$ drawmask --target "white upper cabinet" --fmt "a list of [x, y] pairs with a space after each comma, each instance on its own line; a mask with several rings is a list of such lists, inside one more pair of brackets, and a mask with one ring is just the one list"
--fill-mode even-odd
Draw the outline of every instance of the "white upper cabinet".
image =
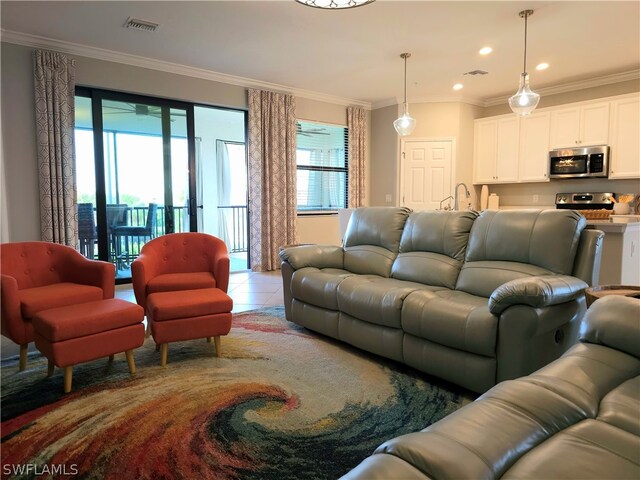
[[542, 182], [549, 181], [548, 171], [550, 120], [550, 112], [536, 112], [526, 117], [522, 117], [520, 125], [520, 140], [518, 180], [521, 182]]
[[609, 118], [610, 102], [596, 102], [565, 108], [551, 109], [550, 145], [551, 149], [580, 147], [585, 146], [609, 144]]
[[497, 150], [497, 120], [492, 119], [490, 120], [479, 120], [475, 122], [474, 135], [474, 183], [495, 183], [495, 170]]
[[640, 94], [611, 102], [611, 111], [611, 137], [610, 178], [640, 178]]
[[519, 132], [519, 118], [514, 115], [498, 120], [497, 137], [497, 148], [495, 174], [495, 181], [499, 183], [510, 183], [517, 182], [518, 178]]

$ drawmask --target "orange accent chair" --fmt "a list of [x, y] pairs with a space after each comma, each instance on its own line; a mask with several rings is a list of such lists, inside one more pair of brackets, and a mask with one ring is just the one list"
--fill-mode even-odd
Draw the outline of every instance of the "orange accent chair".
[[144, 245], [139, 256], [132, 264], [132, 282], [137, 303], [145, 309], [149, 328], [161, 351], [161, 364], [166, 366], [168, 343], [200, 338], [215, 339], [216, 355], [220, 354], [220, 336], [228, 333], [231, 326], [232, 299], [227, 296], [229, 277], [229, 257], [225, 243], [216, 237], [201, 233], [174, 233], [155, 238]]
[[115, 285], [115, 266], [110, 263], [87, 259], [71, 247], [48, 242], [20, 242], [1, 244], [0, 249], [0, 262], [1, 284], [0, 294], [1, 306], [1, 334], [20, 345], [20, 370], [26, 369], [28, 343], [34, 341], [34, 331], [32, 320], [36, 314], [44, 310], [100, 300], [113, 298]]

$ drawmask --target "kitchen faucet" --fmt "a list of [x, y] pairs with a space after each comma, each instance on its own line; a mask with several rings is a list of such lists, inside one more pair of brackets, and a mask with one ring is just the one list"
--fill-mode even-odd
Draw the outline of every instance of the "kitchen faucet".
[[[460, 186], [463, 186], [466, 198], [469, 199], [470, 197], [470, 193], [466, 185], [466, 184], [461, 182], [456, 185], [454, 194], [455, 194], [454, 202], [454, 206], [453, 208], [454, 210], [458, 210], [458, 191]], [[467, 208], [470, 207], [470, 202], [467, 202]]]
[[447, 205], [447, 206], [443, 208], [442, 204], [446, 201], [454, 198], [451, 196], [449, 196], [440, 201], [440, 205], [439, 210], [450, 210], [452, 209], [450, 205]]

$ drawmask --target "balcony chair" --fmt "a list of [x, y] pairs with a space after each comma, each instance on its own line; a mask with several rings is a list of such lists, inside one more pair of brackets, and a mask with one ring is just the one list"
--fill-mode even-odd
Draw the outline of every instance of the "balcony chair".
[[111, 263], [87, 259], [71, 247], [47, 242], [2, 243], [0, 249], [1, 288], [0, 292], [1, 308], [1, 334], [20, 345], [20, 358], [19, 369], [23, 371], [26, 367], [28, 343], [34, 341], [33, 317], [39, 312], [54, 308], [112, 298], [114, 297], [114, 267]]
[[[114, 240], [116, 247], [116, 256], [118, 264], [118, 269], [124, 268], [128, 268], [131, 262], [137, 255], [140, 250], [141, 240], [150, 240], [155, 237], [157, 222], [157, 204], [151, 202], [148, 206], [146, 222], [144, 226], [118, 226], [113, 229]], [[133, 248], [135, 242], [138, 246], [137, 250]], [[122, 250], [122, 241], [124, 238], [124, 250]]]
[[95, 252], [95, 245], [97, 238], [97, 232], [94, 214], [94, 208], [92, 203], [80, 203], [77, 205], [78, 211], [78, 232], [80, 251], [86, 258], [93, 259]]

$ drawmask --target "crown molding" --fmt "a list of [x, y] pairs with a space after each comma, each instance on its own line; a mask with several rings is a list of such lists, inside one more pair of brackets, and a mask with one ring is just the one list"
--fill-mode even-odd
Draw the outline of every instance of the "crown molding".
[[[546, 96], [558, 94], [595, 87], [617, 83], [625, 81], [640, 79], [640, 69], [636, 69], [630, 71], [607, 75], [592, 78], [585, 80], [576, 81], [554, 86], [538, 88], [535, 89], [536, 93]], [[485, 99], [484, 104], [485, 107], [492, 106], [508, 102], [509, 95]], [[514, 90], [516, 86], [514, 83]]]
[[[485, 103], [481, 98], [477, 97], [461, 95], [453, 95], [437, 96], [431, 96], [412, 98], [407, 100], [409, 107], [413, 104], [436, 103], [464, 103], [484, 107]], [[372, 110], [378, 109], [394, 105], [398, 105], [402, 104], [402, 98], [394, 97], [371, 103]]]
[[350, 106], [358, 106], [371, 111], [371, 103], [360, 100], [341, 97], [258, 80], [213, 71], [131, 54], [39, 36], [4, 29], [0, 29], [0, 41], [30, 47], [47, 49], [70, 55], [86, 57], [171, 73], [249, 88], [259, 88], [291, 94], [298, 97], [339, 105]]

